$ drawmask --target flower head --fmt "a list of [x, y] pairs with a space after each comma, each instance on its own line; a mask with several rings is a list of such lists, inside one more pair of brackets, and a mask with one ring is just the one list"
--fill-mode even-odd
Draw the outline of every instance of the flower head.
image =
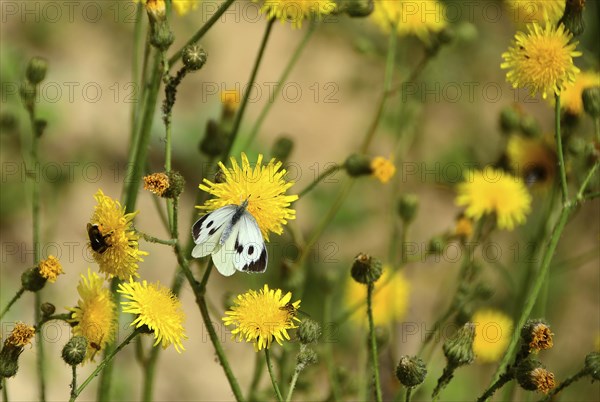
[[40, 261], [39, 266], [39, 271], [41, 276], [49, 281], [49, 282], [54, 283], [59, 275], [64, 273], [61, 265], [57, 258], [50, 254], [47, 259]]
[[562, 24], [557, 27], [546, 21], [545, 29], [536, 23], [527, 25], [527, 33], [517, 32], [513, 44], [508, 51], [502, 54], [504, 61], [501, 65], [501, 69], [509, 69], [506, 76], [507, 81], [511, 83], [513, 88], [522, 87], [529, 88], [531, 95], [535, 96], [539, 91], [545, 100], [549, 93], [558, 95], [567, 88], [567, 84], [572, 84], [580, 70], [573, 63], [573, 58], [580, 56], [581, 52], [575, 50], [577, 43], [569, 43], [572, 37], [571, 33], [565, 30]]
[[4, 344], [7, 345], [21, 348], [25, 346], [30, 343], [35, 333], [35, 328], [31, 326], [25, 324], [21, 322], [17, 322], [10, 334], [5, 341]]
[[182, 340], [187, 339], [183, 325], [185, 318], [181, 303], [169, 288], [160, 285], [160, 283], [148, 284], [147, 281], [135, 282], [131, 277], [129, 282], [121, 283], [118, 290], [128, 301], [122, 301], [123, 312], [138, 315], [131, 324], [137, 328], [147, 326], [154, 334], [155, 341], [154, 346], [162, 342], [162, 347], [166, 348], [172, 343], [178, 353], [185, 349], [182, 344]]
[[144, 189], [150, 192], [159, 196], [163, 196], [170, 186], [169, 178], [166, 173], [153, 173], [143, 178], [144, 184]]
[[526, 23], [531, 23], [533, 22], [542, 23], [548, 19], [551, 23], [556, 23], [562, 16], [565, 9], [565, 0], [507, 0], [507, 4], [511, 10], [512, 19], [517, 22]]
[[[373, 313], [373, 317], [375, 325], [386, 325], [402, 319], [405, 315], [408, 307], [410, 292], [410, 285], [408, 281], [401, 272], [395, 272], [387, 265], [383, 270], [383, 274], [374, 285], [374, 290], [372, 302]], [[367, 324], [366, 303], [367, 291], [367, 287], [353, 280], [349, 280], [346, 287], [344, 303], [349, 308], [353, 308], [360, 303], [360, 308], [355, 311], [351, 318], [355, 323]]]
[[495, 362], [502, 356], [507, 347], [511, 337], [512, 331], [512, 320], [505, 314], [499, 311], [493, 310], [479, 310], [473, 315], [471, 320], [475, 325], [475, 337], [473, 345], [473, 349], [479, 361], [484, 362]]
[[396, 168], [392, 162], [392, 161], [380, 156], [376, 156], [378, 157], [373, 158], [371, 162], [372, 175], [379, 180], [383, 184], [387, 183], [394, 175], [396, 171]]
[[[190, 11], [196, 9], [199, 3], [199, 0], [172, 0], [173, 7], [179, 15], [184, 15]], [[132, 0], [137, 3], [141, 1], [145, 5], [149, 0]], [[160, 0], [160, 2], [164, 3], [164, 0]], [[156, 2], [156, 0], [151, 0], [152, 2]]]
[[468, 180], [458, 185], [458, 195], [455, 201], [457, 205], [466, 207], [465, 215], [477, 220], [486, 214], [496, 213], [498, 228], [512, 230], [516, 224], [524, 223], [526, 214], [531, 210], [531, 197], [522, 181], [511, 175], [487, 166], [483, 171], [473, 171]]
[[241, 100], [241, 96], [240, 92], [236, 89], [231, 89], [227, 90], [221, 91], [220, 96], [220, 100], [223, 107], [224, 113], [229, 116], [233, 115], [237, 110], [239, 106]]
[[117, 201], [105, 195], [99, 189], [95, 196], [97, 203], [90, 221], [99, 231], [98, 236], [101, 236], [107, 247], [99, 251], [92, 251], [92, 255], [99, 266], [99, 270], [108, 277], [115, 276], [125, 281], [131, 276], [137, 276], [138, 262], [143, 261], [142, 256], [148, 253], [138, 250], [138, 241], [139, 237], [132, 228], [132, 221], [137, 212], [125, 214], [125, 208]]
[[72, 330], [73, 335], [84, 336], [88, 341], [87, 359], [93, 360], [97, 352], [103, 350], [107, 344], [113, 341], [117, 327], [116, 316], [116, 306], [108, 289], [103, 287], [103, 280], [94, 272], [88, 269], [87, 277], [82, 274], [77, 289], [79, 296], [79, 300], [76, 307], [69, 309], [72, 313], [71, 318], [68, 322], [75, 324]]
[[226, 168], [222, 163], [218, 164], [225, 177], [223, 183], [214, 183], [204, 178], [204, 183], [199, 186], [201, 190], [211, 193], [216, 197], [206, 202], [198, 208], [209, 212], [230, 204], [240, 204], [246, 200], [248, 201], [247, 209], [257, 221], [264, 238], [268, 241], [269, 231], [280, 235], [287, 220], [295, 219], [295, 210], [288, 208], [292, 202], [298, 199], [298, 195], [285, 195], [285, 192], [295, 183], [286, 181], [284, 177], [286, 173], [286, 169], [281, 169], [282, 163], [271, 159], [266, 166], [262, 165], [263, 156], [259, 155], [254, 169], [250, 164], [246, 155], [241, 153], [242, 163], [240, 167], [235, 158], [231, 158], [232, 168]]
[[429, 43], [431, 39], [431, 34], [441, 31], [446, 25], [446, 21], [444, 17], [445, 11], [445, 7], [442, 2], [435, 0], [375, 0], [375, 8], [371, 16], [372, 21], [377, 25], [385, 32], [389, 32], [394, 25], [398, 36], [415, 35], [425, 43]]
[[264, 0], [263, 4], [261, 8], [261, 13], [265, 13], [269, 19], [275, 18], [280, 19], [282, 23], [289, 22], [295, 28], [301, 28], [303, 21], [309, 18], [320, 18], [323, 16], [331, 14], [336, 8], [336, 2], [329, 0]]
[[584, 89], [596, 86], [600, 86], [600, 73], [591, 71], [585, 71], [577, 75], [573, 86], [567, 87], [561, 94], [561, 108], [567, 112], [574, 115], [581, 115], [584, 111], [582, 96]]
[[233, 338], [243, 339], [247, 342], [252, 342], [256, 351], [269, 348], [273, 340], [281, 345], [284, 339], [290, 340], [287, 330], [297, 328], [295, 321], [301, 321], [295, 316], [301, 301], [291, 302], [291, 292], [282, 295], [282, 289], [272, 290], [266, 285], [259, 291], [250, 290], [246, 293], [237, 296], [234, 306], [227, 311], [222, 319], [227, 326], [232, 325], [237, 326], [232, 331]]
[[526, 185], [533, 187], [546, 188], [553, 184], [556, 176], [557, 160], [556, 153], [550, 144], [542, 138], [527, 138], [513, 134], [508, 140], [507, 149], [507, 154], [510, 166], [513, 172], [523, 179]]

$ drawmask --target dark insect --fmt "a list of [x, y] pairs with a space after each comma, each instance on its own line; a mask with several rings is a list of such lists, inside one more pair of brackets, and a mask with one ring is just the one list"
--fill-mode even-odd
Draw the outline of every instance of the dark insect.
[[291, 321], [297, 315], [298, 311], [298, 309], [291, 303], [293, 302], [289, 302], [284, 306], [280, 307], [280, 310], [282, 310], [286, 311], [287, 315], [287, 320]]
[[111, 245], [106, 242], [106, 239], [111, 235], [109, 234], [103, 235], [100, 230], [99, 226], [96, 224], [92, 224], [88, 223], [87, 228], [90, 244], [92, 250], [100, 254], [104, 253]]

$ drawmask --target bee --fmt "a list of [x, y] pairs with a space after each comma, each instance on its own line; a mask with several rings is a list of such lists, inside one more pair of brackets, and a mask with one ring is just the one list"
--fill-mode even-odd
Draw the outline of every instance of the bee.
[[100, 226], [96, 224], [92, 224], [88, 223], [87, 226], [87, 230], [90, 243], [92, 250], [100, 254], [104, 253], [111, 245], [105, 241], [110, 236], [110, 234], [103, 235], [100, 230]]
[[292, 302], [288, 302], [285, 306], [283, 306], [278, 309], [286, 311], [287, 315], [287, 319], [291, 321], [291, 320], [297, 316], [299, 311], [298, 308], [293, 305]]

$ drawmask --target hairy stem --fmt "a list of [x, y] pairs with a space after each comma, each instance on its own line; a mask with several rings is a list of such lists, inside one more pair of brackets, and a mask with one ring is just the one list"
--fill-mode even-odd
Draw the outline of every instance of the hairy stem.
[[274, 374], [269, 350], [266, 346], [265, 349], [265, 353], [266, 363], [271, 380], [274, 391], [278, 402], [283, 402], [283, 398], [280, 391], [276, 380]]
[[25, 291], [25, 290], [22, 286], [16, 293], [13, 297], [8, 303], [0, 315], [0, 319], [2, 319], [12, 306], [22, 295]]

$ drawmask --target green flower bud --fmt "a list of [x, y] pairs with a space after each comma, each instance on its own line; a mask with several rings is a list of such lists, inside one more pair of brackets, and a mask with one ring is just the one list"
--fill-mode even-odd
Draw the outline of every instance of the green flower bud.
[[430, 239], [429, 245], [428, 252], [435, 255], [440, 254], [443, 252], [447, 242], [445, 237], [443, 236], [435, 236]]
[[585, 88], [582, 93], [582, 98], [584, 109], [588, 115], [594, 118], [600, 118], [600, 86], [592, 86], [594, 87]]
[[473, 362], [475, 358], [475, 355], [473, 351], [473, 343], [475, 335], [475, 325], [469, 321], [458, 331], [454, 337], [446, 341], [443, 346], [443, 350], [449, 364], [457, 367], [469, 364]]
[[39, 84], [45, 79], [47, 71], [48, 66], [48, 62], [45, 58], [39, 57], [33, 57], [29, 62], [26, 68], [26, 77], [28, 81], [35, 85]]
[[547, 393], [556, 386], [554, 374], [545, 369], [540, 361], [533, 359], [524, 359], [517, 367], [516, 374], [516, 378], [520, 386], [526, 390]]
[[201, 152], [208, 156], [217, 157], [221, 155], [225, 151], [228, 141], [227, 136], [223, 133], [218, 124], [214, 119], [208, 119], [206, 127], [204, 137], [200, 143], [199, 148]]
[[3, 131], [7, 132], [15, 130], [18, 126], [18, 121], [15, 115], [9, 112], [3, 112], [5, 111], [1, 112], [0, 113], [0, 128]]
[[308, 366], [314, 364], [318, 361], [317, 354], [311, 349], [307, 347], [302, 347], [301, 350], [297, 356], [297, 370], [302, 370]]
[[340, 3], [340, 10], [345, 13], [350, 17], [355, 18], [360, 18], [369, 16], [373, 12], [374, 8], [374, 0], [346, 0]]
[[521, 122], [521, 115], [514, 107], [510, 106], [502, 109], [500, 113], [500, 126], [503, 133], [509, 134], [519, 129]]
[[345, 160], [344, 167], [348, 175], [352, 177], [358, 177], [372, 174], [371, 161], [369, 157], [362, 155], [352, 154]]
[[538, 137], [540, 133], [540, 127], [538, 122], [532, 115], [527, 115], [522, 117], [520, 124], [520, 128], [523, 134], [528, 137]]
[[169, 183], [168, 187], [163, 194], [162, 197], [166, 198], [177, 199], [184, 190], [185, 184], [185, 180], [181, 174], [177, 171], [171, 170], [166, 174], [168, 178]]
[[53, 315], [56, 309], [54, 305], [48, 302], [45, 302], [41, 304], [40, 308], [44, 316], [48, 316]]
[[293, 150], [294, 146], [293, 140], [288, 137], [284, 137], [282, 136], [277, 139], [273, 145], [271, 152], [272, 157], [276, 159], [285, 163]]
[[151, 27], [150, 42], [153, 46], [162, 51], [166, 51], [171, 45], [174, 41], [174, 36], [171, 30], [167, 20], [162, 21], [156, 21], [155, 23], [151, 23]]
[[456, 33], [457, 39], [463, 42], [468, 43], [473, 43], [477, 41], [478, 37], [478, 30], [475, 24], [468, 22], [464, 22], [458, 24], [455, 29], [456, 29]]
[[82, 336], [73, 336], [67, 343], [63, 348], [62, 353], [62, 357], [65, 362], [70, 365], [73, 366], [77, 365], [83, 362], [87, 354], [88, 342], [86, 338]]
[[316, 321], [309, 319], [303, 319], [298, 328], [297, 333], [298, 338], [301, 343], [306, 345], [312, 343], [317, 342], [322, 334], [322, 330], [320, 325]]
[[525, 324], [521, 330], [521, 340], [523, 344], [528, 346], [530, 352], [535, 350], [535, 352], [552, 348], [553, 344], [553, 335], [548, 324], [543, 319], [530, 319]]
[[0, 352], [0, 377], [8, 378], [13, 376], [17, 374], [18, 370], [18, 359], [20, 355], [24, 348], [11, 345], [5, 345]]
[[24, 272], [21, 277], [21, 284], [24, 289], [29, 291], [36, 292], [43, 288], [47, 281], [47, 279], [41, 276], [40, 272], [38, 267], [33, 267]]
[[407, 387], [413, 387], [423, 383], [427, 374], [426, 366], [423, 360], [416, 356], [411, 357], [407, 355], [403, 355], [400, 359], [398, 366], [396, 367], [395, 374], [401, 384]]
[[412, 223], [417, 213], [419, 205], [419, 197], [414, 194], [405, 194], [400, 197], [398, 204], [398, 212], [402, 220], [406, 224]]
[[587, 373], [596, 381], [600, 381], [600, 352], [592, 352], [586, 356], [585, 361], [585, 368]]
[[371, 284], [376, 282], [382, 274], [382, 265], [381, 261], [366, 254], [362, 253], [357, 255], [351, 268], [351, 275], [353, 279], [359, 283], [366, 284]]
[[579, 36], [584, 32], [585, 26], [583, 15], [583, 11], [585, 3], [585, 0], [566, 0], [565, 9], [564, 13], [562, 17], [559, 21], [559, 24], [563, 24], [574, 36]]
[[207, 54], [205, 50], [201, 46], [194, 44], [185, 47], [183, 51], [182, 58], [184, 64], [188, 70], [193, 71], [197, 71], [203, 67], [207, 60]]

